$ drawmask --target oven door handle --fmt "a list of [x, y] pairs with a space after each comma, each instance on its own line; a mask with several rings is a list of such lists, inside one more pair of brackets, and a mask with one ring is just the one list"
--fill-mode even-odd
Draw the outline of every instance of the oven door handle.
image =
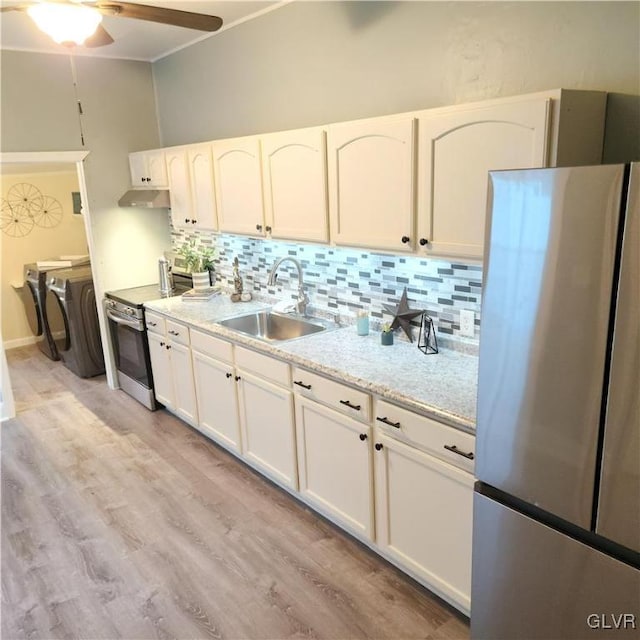
[[139, 320], [129, 320], [113, 314], [111, 310], [107, 309], [106, 312], [108, 319], [116, 323], [127, 326], [138, 331], [143, 332], [144, 328], [143, 322]]

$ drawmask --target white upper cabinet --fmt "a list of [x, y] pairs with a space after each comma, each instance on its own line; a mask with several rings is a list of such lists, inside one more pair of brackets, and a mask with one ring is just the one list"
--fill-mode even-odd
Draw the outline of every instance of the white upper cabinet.
[[276, 238], [293, 239], [323, 242], [328, 242], [328, 218], [326, 164], [326, 132], [320, 128], [298, 130], [275, 133], [261, 137], [266, 232]]
[[171, 202], [171, 217], [173, 226], [178, 227], [183, 227], [192, 225], [191, 220], [194, 219], [191, 192], [188, 160], [186, 147], [178, 147], [166, 149], [166, 161]]
[[405, 115], [400, 117], [388, 117], [330, 125], [328, 132], [328, 159], [330, 226], [332, 241], [340, 245], [362, 246], [400, 251], [412, 251], [414, 247], [414, 223], [415, 205], [414, 182], [414, 139], [415, 121], [413, 117]]
[[264, 235], [264, 217], [261, 170], [260, 143], [258, 137], [245, 137], [243, 138], [222, 140], [213, 142], [213, 149], [215, 188], [219, 227], [220, 231], [252, 235]]
[[129, 154], [129, 158], [132, 186], [137, 187], [149, 186], [166, 188], [168, 184], [167, 172], [165, 162], [165, 154], [163, 150], [151, 150], [147, 151], [136, 152]]
[[548, 98], [508, 104], [495, 104], [479, 108], [437, 112], [427, 111], [419, 120], [419, 189], [418, 246], [431, 253], [474, 258], [482, 257], [487, 197], [488, 170], [541, 167], [546, 165], [549, 122], [551, 102]]
[[190, 177], [192, 203], [193, 207], [191, 225], [197, 228], [207, 230], [217, 230], [216, 204], [215, 199], [212, 149], [210, 144], [190, 145], [187, 152]]
[[601, 161], [606, 93], [590, 92], [556, 90], [514, 98], [501, 99], [468, 105], [419, 112], [418, 175], [418, 250], [423, 253], [468, 258], [482, 258], [487, 204], [488, 172], [492, 170], [518, 169], [575, 164], [595, 164]]

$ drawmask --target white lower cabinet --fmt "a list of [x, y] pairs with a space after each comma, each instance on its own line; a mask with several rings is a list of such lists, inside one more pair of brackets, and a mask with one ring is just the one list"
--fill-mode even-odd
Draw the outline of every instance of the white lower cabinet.
[[372, 540], [374, 536], [373, 507], [373, 479], [371, 453], [371, 427], [341, 414], [297, 394], [296, 399], [296, 425], [300, 492], [304, 499], [332, 520], [362, 538]]
[[380, 433], [375, 437], [375, 499], [377, 544], [384, 554], [419, 580], [468, 615], [470, 610], [472, 533], [473, 475], [446, 462]]
[[180, 417], [189, 423], [194, 425], [198, 422], [197, 406], [191, 357], [187, 327], [168, 320], [166, 334], [149, 331], [148, 335], [150, 355], [154, 384], [154, 392], [157, 400], [172, 410]]
[[148, 312], [146, 316], [156, 398], [179, 416], [230, 451], [368, 545], [467, 615], [470, 610], [474, 437], [381, 399], [373, 400], [368, 393], [298, 367], [293, 368], [287, 363]]
[[171, 367], [173, 376], [175, 399], [175, 410], [178, 415], [191, 424], [196, 425], [198, 422], [198, 416], [190, 348], [186, 346], [172, 342], [170, 351]]
[[234, 349], [234, 358], [238, 383], [238, 396], [242, 442], [242, 455], [247, 462], [258, 469], [277, 483], [289, 489], [297, 490], [298, 486], [293, 400], [290, 366], [286, 363], [271, 357], [237, 345]]
[[167, 348], [167, 341], [165, 336], [149, 331], [147, 335], [153, 376], [154, 392], [157, 401], [166, 406], [172, 409], [174, 404], [173, 383], [169, 350]]
[[290, 390], [267, 381], [245, 370], [237, 369], [239, 380], [239, 399], [240, 417], [243, 446], [243, 455], [247, 461], [262, 471], [277, 483], [294, 490], [298, 488], [293, 401], [293, 395]]
[[192, 354], [196, 395], [197, 399], [199, 420], [198, 426], [199, 430], [223, 446], [239, 454], [241, 450], [241, 444], [235, 374], [233, 366], [194, 350]]

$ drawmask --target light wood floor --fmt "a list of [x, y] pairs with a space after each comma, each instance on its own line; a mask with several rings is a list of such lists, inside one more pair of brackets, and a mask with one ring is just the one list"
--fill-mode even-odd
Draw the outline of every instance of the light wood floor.
[[468, 639], [467, 621], [404, 575], [165, 411], [150, 412], [121, 392], [109, 391], [103, 378], [80, 380], [60, 364], [49, 361], [33, 346], [7, 352], [18, 416], [1, 427], [2, 520], [1, 524], [2, 640], [63, 638], [104, 639], [181, 638], [324, 638], [341, 639], [379, 638]]

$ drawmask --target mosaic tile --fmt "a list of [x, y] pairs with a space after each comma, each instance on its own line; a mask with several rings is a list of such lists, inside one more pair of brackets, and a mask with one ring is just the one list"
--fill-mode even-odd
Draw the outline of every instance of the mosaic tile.
[[[320, 311], [340, 309], [342, 324], [354, 324], [357, 309], [369, 309], [372, 320], [372, 331], [378, 330], [382, 322], [389, 319], [389, 314], [383, 312], [383, 304], [396, 305], [406, 286], [411, 308], [423, 308], [432, 317], [437, 334], [449, 337], [454, 344], [457, 338], [467, 346], [470, 342], [477, 345], [480, 325], [482, 270], [480, 265], [414, 256], [381, 253], [357, 249], [290, 242], [190, 230], [172, 229], [171, 235], [173, 250], [192, 240], [198, 245], [216, 246], [217, 253], [214, 263], [217, 282], [227, 287], [233, 287], [233, 260], [237, 255], [245, 289], [257, 295], [272, 296], [287, 300], [296, 298], [297, 290], [297, 271], [291, 263], [284, 262], [278, 269], [276, 287], [267, 287], [268, 272], [279, 257], [288, 256], [298, 259], [302, 263], [305, 286], [312, 310]], [[472, 340], [459, 335], [459, 313], [462, 308], [475, 312], [475, 336]], [[397, 339], [404, 339], [399, 333]]]

